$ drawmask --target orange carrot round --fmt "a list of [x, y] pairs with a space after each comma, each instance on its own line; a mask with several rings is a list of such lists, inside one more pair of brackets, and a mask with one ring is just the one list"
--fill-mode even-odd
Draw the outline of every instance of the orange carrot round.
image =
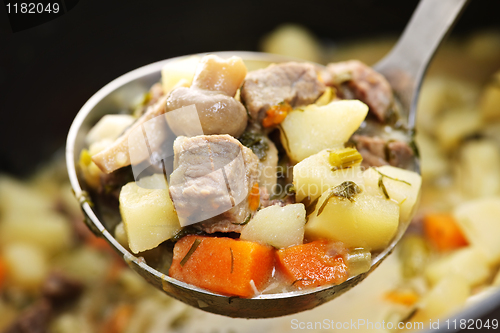
[[277, 265], [282, 272], [289, 278], [293, 285], [299, 288], [320, 286], [329, 283], [333, 283], [338, 284], [344, 282], [348, 276], [348, 269], [341, 253], [345, 251], [338, 251], [338, 243], [335, 243], [332, 253], [332, 244], [325, 240], [319, 240], [313, 242], [282, 249], [277, 252]]
[[468, 243], [461, 230], [458, 226], [453, 216], [447, 213], [433, 213], [425, 216], [424, 219], [424, 231], [427, 239], [440, 251], [447, 251], [459, 248], [468, 245]]
[[274, 264], [274, 251], [271, 247], [248, 241], [223, 237], [212, 237], [191, 235], [182, 238], [175, 244], [172, 264], [169, 270], [169, 276], [184, 282], [218, 293], [230, 296], [250, 297], [254, 296], [265, 287], [271, 275]]

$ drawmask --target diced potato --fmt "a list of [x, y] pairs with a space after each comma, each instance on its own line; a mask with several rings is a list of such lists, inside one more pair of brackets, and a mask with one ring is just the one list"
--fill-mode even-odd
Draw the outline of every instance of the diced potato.
[[[135, 182], [131, 182], [122, 187], [119, 198], [121, 215], [124, 223], [129, 242], [129, 246], [132, 252], [136, 253], [154, 248], [164, 241], [170, 238], [180, 230], [180, 224], [172, 201], [168, 191], [168, 183], [166, 189], [154, 189], [139, 187]], [[152, 181], [160, 183], [165, 180], [163, 175], [154, 175], [146, 178], [142, 181], [146, 184]]]
[[378, 196], [375, 196], [362, 192], [356, 195], [352, 201], [334, 196], [330, 199], [318, 217], [318, 212], [324, 201], [328, 196], [330, 191], [326, 191], [320, 198], [316, 206], [316, 210], [309, 216], [309, 220], [305, 229], [305, 237], [312, 240], [324, 238], [343, 242], [349, 248], [356, 248], [361, 247], [370, 250], [380, 250], [386, 247], [394, 236], [397, 230], [399, 222], [399, 206], [394, 202]]
[[257, 212], [255, 216], [250, 221], [243, 229], [240, 238], [242, 239], [270, 245], [276, 248], [284, 248], [296, 245], [303, 244], [305, 217], [306, 212], [303, 204], [291, 204], [283, 207], [275, 205], [264, 208]]
[[382, 181], [386, 189], [390, 199], [398, 203], [400, 207], [400, 221], [409, 221], [413, 215], [418, 200], [420, 195], [421, 182], [422, 182], [421, 176], [414, 172], [407, 170], [391, 166], [382, 166], [375, 169], [371, 168], [365, 170], [364, 174], [365, 188], [368, 193], [375, 195], [384, 195], [381, 188], [379, 186], [380, 175], [376, 170], [388, 177], [383, 177]]
[[95, 284], [103, 280], [111, 266], [111, 262], [109, 257], [104, 255], [102, 252], [96, 249], [88, 247], [83, 247], [66, 253], [56, 259], [55, 267], [71, 277], [90, 285]]
[[36, 246], [26, 243], [13, 243], [4, 247], [3, 255], [7, 268], [8, 279], [12, 284], [28, 290], [35, 290], [39, 288], [47, 276], [49, 269], [47, 259], [43, 252]]
[[129, 243], [127, 235], [125, 228], [125, 226], [123, 222], [120, 222], [115, 228], [114, 233], [114, 237], [119, 243], [127, 249], [129, 249], [128, 246]]
[[53, 208], [53, 202], [50, 197], [48, 197], [41, 192], [29, 187], [14, 179], [0, 174], [0, 213], [4, 216], [12, 213], [23, 212], [34, 212], [47, 211]]
[[460, 162], [457, 170], [458, 174], [456, 176], [461, 191], [465, 197], [472, 198], [478, 198], [491, 196], [500, 194], [500, 149], [495, 143], [488, 140], [467, 142], [462, 148], [460, 154]]
[[446, 157], [440, 148], [436, 141], [426, 134], [419, 132], [415, 138], [419, 151], [421, 159], [420, 158], [421, 166], [421, 173], [424, 180], [432, 180], [446, 173], [450, 168], [449, 163]]
[[41, 251], [50, 256], [55, 254], [67, 248], [71, 245], [73, 234], [71, 225], [69, 221], [61, 215], [54, 212], [44, 212], [38, 213], [30, 212], [26, 213], [19, 211], [6, 217], [0, 225], [0, 244], [8, 244], [18, 242], [23, 242], [35, 245]]
[[349, 180], [353, 181], [359, 186], [363, 186], [364, 182], [363, 177], [363, 173], [359, 167], [355, 167], [333, 171], [329, 159], [330, 152], [336, 149], [326, 149], [318, 153], [310, 156], [293, 166], [293, 182], [296, 192], [296, 201], [300, 202], [309, 196], [311, 201], [316, 199], [323, 193], [332, 187], [339, 185], [345, 181]]
[[302, 26], [290, 24], [286, 24], [280, 26], [264, 38], [262, 45], [262, 50], [265, 52], [283, 55], [311, 61], [316, 62], [321, 62], [322, 58], [321, 44], [312, 33]]
[[416, 315], [416, 316], [411, 319], [416, 322], [423, 321], [428, 322], [429, 319], [434, 319], [447, 317], [461, 308], [465, 303], [471, 291], [469, 285], [465, 279], [457, 275], [448, 275], [443, 279], [430, 291], [425, 295], [419, 307], [419, 310]]
[[303, 110], [295, 110], [289, 113], [282, 123], [281, 140], [288, 154], [293, 161], [298, 162], [324, 149], [341, 147], [359, 127], [367, 115], [368, 109], [367, 105], [357, 100], [343, 100], [341, 101], [334, 101], [324, 106], [310, 105]]
[[428, 265], [425, 271], [425, 276], [430, 283], [434, 285], [440, 282], [444, 278], [449, 275], [457, 275], [463, 277], [471, 288], [482, 283], [490, 276], [490, 268], [486, 257], [481, 251], [474, 247], [468, 247], [453, 252], [442, 258]]
[[455, 109], [449, 110], [439, 117], [436, 126], [435, 133], [442, 148], [449, 150], [456, 148], [461, 141], [463, 139], [467, 136], [475, 133], [481, 128], [482, 124], [481, 114], [476, 109], [468, 108], [464, 108], [460, 109]]
[[114, 140], [119, 137], [126, 128], [132, 124], [136, 120], [133, 116], [125, 114], [110, 114], [102, 117], [92, 128], [88, 133], [86, 137], [86, 143], [89, 145], [96, 142], [106, 139], [110, 140]]
[[500, 71], [495, 74], [493, 78], [493, 82], [488, 85], [484, 90], [481, 97], [480, 104], [480, 108], [483, 119], [488, 120], [496, 120], [500, 119]]
[[162, 82], [163, 88], [166, 93], [170, 92], [176, 85], [183, 84], [187, 86], [191, 85], [197, 66], [201, 58], [198, 56], [192, 56], [186, 58], [174, 61], [169, 62], [163, 67], [161, 72], [162, 76]]
[[492, 264], [500, 262], [500, 244], [499, 240], [500, 230], [500, 197], [492, 197], [472, 201], [462, 204], [455, 209], [454, 214], [456, 220], [469, 242], [475, 247], [481, 250]]

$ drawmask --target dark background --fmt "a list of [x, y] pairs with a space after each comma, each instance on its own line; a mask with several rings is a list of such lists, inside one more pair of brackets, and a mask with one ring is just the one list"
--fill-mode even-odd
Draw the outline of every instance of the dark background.
[[[326, 1], [310, 0], [301, 2], [283, 1], [227, 1], [213, 2], [130, 0], [80, 0], [76, 7], [61, 17], [39, 26], [15, 33], [10, 29], [5, 8], [0, 6], [0, 170], [25, 176], [41, 161], [63, 147], [69, 127], [75, 115], [88, 98], [109, 81], [135, 68], [163, 59], [185, 54], [212, 51], [235, 50], [258, 50], [260, 38], [282, 23], [290, 22], [303, 24], [322, 39], [335, 42], [357, 38], [400, 33], [418, 2], [414, 0], [330, 0]], [[472, 0], [455, 29], [453, 35], [464, 35], [472, 31], [493, 26], [500, 28], [500, 0]], [[500, 310], [490, 313], [490, 318], [500, 318]]]
[[[301, 2], [285, 1], [225, 1], [213, 2], [130, 0], [81, 0], [73, 9], [59, 18], [36, 27], [15, 33], [9, 27], [5, 7], [0, 9], [0, 170], [22, 175], [29, 173], [39, 161], [61, 148], [72, 120], [79, 109], [91, 95], [114, 78], [140, 66], [174, 56], [199, 52], [233, 50], [257, 50], [259, 39], [281, 23], [290, 22], [303, 24], [321, 38], [336, 41], [385, 34], [399, 34], [419, 1], [381, 0], [333, 0], [325, 1], [309, 0]], [[494, 25], [499, 26], [500, 0], [472, 0], [453, 34], [458, 34]]]

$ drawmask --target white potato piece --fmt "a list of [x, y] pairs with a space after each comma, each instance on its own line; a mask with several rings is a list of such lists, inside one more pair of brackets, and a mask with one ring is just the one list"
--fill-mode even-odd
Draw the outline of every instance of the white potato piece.
[[161, 71], [162, 81], [163, 88], [166, 93], [170, 92], [176, 85], [181, 85], [190, 86], [192, 82], [198, 64], [201, 58], [198, 56], [193, 56], [169, 62], [163, 67]]
[[88, 133], [86, 137], [86, 143], [89, 145], [102, 140], [114, 140], [120, 136], [128, 126], [129, 126], [136, 120], [133, 116], [125, 114], [110, 114], [102, 117], [92, 128]]
[[481, 251], [474, 247], [470, 246], [450, 253], [444, 257], [437, 260], [428, 265], [425, 271], [425, 275], [428, 281], [433, 285], [438, 283], [448, 275], [457, 275], [462, 277], [466, 280], [470, 287], [476, 286], [486, 281], [490, 275], [490, 266], [486, 257]]
[[368, 112], [368, 106], [360, 101], [356, 100], [343, 100], [339, 101], [334, 101], [324, 106], [310, 105], [301, 110], [294, 110], [290, 112], [282, 123], [281, 140], [288, 154], [293, 161], [298, 162], [324, 149], [341, 147], [359, 127], [365, 118]]
[[94, 285], [100, 282], [104, 279], [110, 268], [111, 264], [111, 260], [108, 256], [104, 256], [101, 251], [88, 247], [82, 247], [68, 252], [57, 258], [55, 265], [55, 267], [69, 276], [77, 279], [89, 285]]
[[452, 109], [445, 112], [442, 116], [438, 118], [435, 131], [435, 134], [442, 148], [449, 150], [456, 148], [463, 138], [476, 132], [482, 127], [482, 121], [480, 112], [473, 108], [461, 108], [459, 109]]
[[285, 248], [303, 243], [304, 234], [305, 216], [306, 212], [303, 204], [291, 204], [283, 207], [276, 205], [270, 206], [259, 210], [256, 214], [243, 229], [240, 237], [241, 239], [270, 245], [276, 248]]
[[129, 249], [129, 242], [125, 228], [125, 226], [123, 222], [120, 222], [115, 228], [114, 233], [114, 237], [118, 242], [119, 243], [127, 249]]
[[493, 142], [489, 140], [481, 140], [479, 141], [472, 141], [463, 145], [460, 152], [460, 162], [457, 169], [457, 173], [456, 177], [462, 193], [466, 198], [477, 198], [493, 196], [500, 194], [500, 151], [497, 145]]
[[[121, 215], [123, 220], [131, 251], [136, 253], [151, 249], [157, 246], [164, 241], [170, 238], [180, 230], [180, 224], [172, 201], [168, 191], [168, 186], [164, 189], [153, 189], [140, 187], [135, 182], [131, 182], [122, 187], [119, 198]], [[156, 175], [144, 178], [144, 184], [166, 182], [163, 175]]]
[[398, 203], [400, 207], [400, 221], [409, 221], [413, 215], [415, 209], [420, 195], [420, 191], [422, 180], [421, 176], [415, 172], [391, 166], [384, 166], [376, 168], [369, 168], [363, 173], [366, 191], [374, 195], [380, 195], [385, 197], [381, 189], [378, 185], [380, 177], [381, 176], [376, 170], [388, 177], [383, 177], [383, 183], [386, 189], [390, 199]]
[[43, 212], [38, 213], [30, 212], [26, 213], [19, 211], [6, 217], [0, 225], [0, 244], [8, 244], [18, 242], [23, 242], [35, 245], [41, 251], [48, 256], [54, 255], [68, 248], [72, 242], [73, 232], [70, 222], [66, 218], [59, 214], [54, 212]]
[[264, 38], [262, 45], [263, 52], [278, 54], [297, 58], [315, 62], [322, 62], [322, 53], [321, 44], [314, 35], [303, 26], [291, 24], [286, 24], [280, 26]]
[[31, 244], [25, 243], [12, 243], [12, 244], [5, 246], [3, 250], [3, 258], [5, 261], [7, 268], [7, 278], [12, 284], [24, 289], [35, 290], [39, 288], [47, 276], [49, 269], [47, 259], [43, 252], [37, 247]]
[[491, 264], [500, 263], [500, 243], [499, 239], [500, 231], [500, 197], [491, 197], [470, 201], [462, 204], [454, 209], [454, 215], [460, 227], [470, 244], [479, 249], [483, 252]]
[[0, 175], [0, 212], [3, 217], [11, 213], [26, 212], [35, 212], [48, 211], [52, 209], [54, 205], [54, 201], [44, 193], [26, 185], [8, 176]]
[[296, 201], [300, 202], [309, 196], [312, 201], [319, 197], [322, 193], [335, 186], [339, 185], [345, 181], [350, 180], [354, 182], [359, 186], [363, 186], [364, 182], [363, 177], [363, 173], [359, 166], [346, 169], [340, 169], [332, 172], [332, 166], [329, 161], [330, 151], [334, 151], [337, 149], [325, 149], [316, 154], [309, 156], [297, 164], [293, 168], [293, 182], [296, 192]]
[[394, 236], [397, 230], [399, 222], [399, 206], [393, 201], [377, 196], [370, 195], [365, 192], [361, 192], [355, 196], [353, 202], [346, 199], [333, 196], [328, 202], [318, 217], [318, 212], [324, 201], [329, 196], [329, 190], [321, 196], [314, 212], [309, 216], [309, 220], [305, 229], [305, 236], [309, 239], [319, 239], [324, 238], [343, 242], [348, 248], [356, 248], [361, 247], [370, 250], [380, 250], [385, 248]]
[[428, 319], [434, 319], [447, 317], [461, 308], [465, 303], [471, 292], [469, 285], [465, 279], [457, 275], [448, 275], [443, 279], [425, 295], [419, 307], [419, 311], [411, 320], [416, 322], [423, 321], [428, 323]]

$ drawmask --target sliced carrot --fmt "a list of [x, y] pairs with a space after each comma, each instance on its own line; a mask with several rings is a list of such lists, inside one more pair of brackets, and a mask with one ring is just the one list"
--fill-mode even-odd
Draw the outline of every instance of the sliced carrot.
[[191, 235], [182, 238], [174, 245], [173, 261], [169, 271], [170, 276], [184, 282], [218, 293], [229, 296], [252, 297], [265, 286], [271, 275], [274, 265], [274, 248], [252, 242], [222, 237], [211, 237]]
[[409, 306], [413, 305], [419, 300], [419, 296], [416, 292], [409, 290], [394, 290], [387, 292], [385, 295], [385, 299], [393, 303], [405, 305], [405, 306]]
[[102, 333], [123, 333], [125, 330], [133, 313], [133, 306], [125, 304], [127, 305], [121, 305], [117, 307], [111, 315], [105, 322], [103, 326]]
[[7, 265], [5, 261], [0, 257], [0, 291], [1, 291], [5, 281], [7, 273]]
[[258, 183], [257, 182], [253, 185], [248, 198], [249, 204], [249, 208], [254, 211], [258, 209], [260, 202], [260, 191]]
[[283, 249], [277, 251], [277, 265], [282, 272], [289, 278], [293, 285], [299, 288], [319, 286], [329, 283], [333, 283], [338, 284], [344, 282], [348, 276], [348, 269], [341, 254], [345, 251], [339, 251], [339, 243], [332, 244], [325, 240], [320, 240]]
[[283, 122], [289, 112], [292, 111], [292, 107], [286, 102], [284, 102], [277, 105], [271, 106], [266, 112], [266, 117], [263, 119], [262, 124], [265, 127], [269, 127], [280, 124], [282, 122]]
[[450, 214], [446, 213], [434, 213], [424, 216], [424, 231], [427, 239], [440, 251], [447, 251], [459, 248], [468, 245], [468, 243], [462, 232], [455, 221], [454, 217]]

